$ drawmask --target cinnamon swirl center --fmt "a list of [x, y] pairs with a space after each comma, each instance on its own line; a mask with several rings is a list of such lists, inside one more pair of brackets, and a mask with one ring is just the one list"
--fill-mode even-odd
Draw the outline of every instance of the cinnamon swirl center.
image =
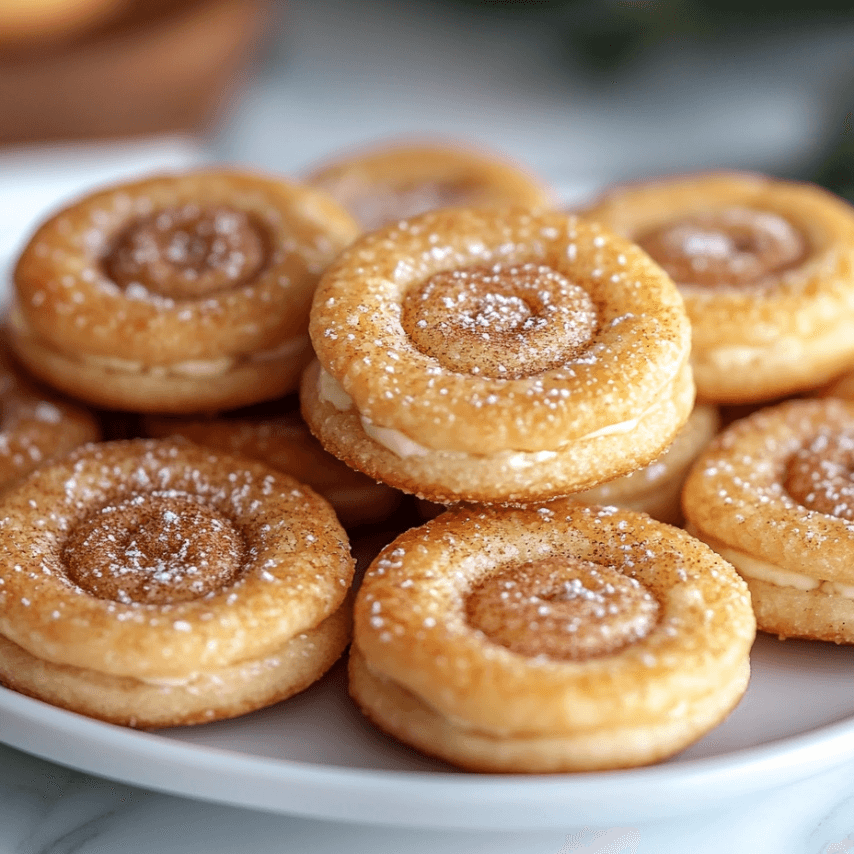
[[195, 298], [217, 293], [253, 281], [269, 262], [268, 238], [262, 226], [246, 213], [224, 206], [201, 208], [193, 204], [167, 209], [135, 222], [120, 235], [103, 262], [108, 276], [128, 292], [139, 289], [173, 298]]
[[247, 556], [246, 543], [240, 531], [220, 512], [184, 494], [155, 492], [136, 496], [114, 505], [109, 504], [98, 510], [73, 529], [63, 549], [62, 561], [69, 579], [93, 596], [125, 603], [167, 604], [199, 598], [231, 584], [239, 576]]
[[790, 221], [775, 213], [743, 208], [730, 208], [719, 212], [690, 216], [665, 224], [639, 237], [637, 243], [679, 284], [691, 284], [709, 287], [720, 286], [746, 286], [762, 282], [799, 265], [807, 254], [807, 239]]
[[468, 624], [481, 631], [491, 640], [521, 655], [531, 657], [544, 656], [552, 659], [580, 661], [617, 652], [647, 635], [657, 622], [660, 606], [654, 596], [637, 580], [620, 572], [613, 567], [570, 557], [552, 557], [508, 568], [490, 576], [473, 589], [465, 602]]
[[497, 264], [491, 267], [473, 267], [439, 272], [406, 294], [403, 304], [402, 324], [414, 345], [447, 369], [463, 374], [472, 374], [499, 379], [517, 379], [538, 374], [563, 365], [583, 352], [593, 338], [598, 327], [596, 306], [587, 292], [548, 266], [530, 263], [521, 265]]
[[784, 486], [789, 495], [808, 509], [854, 522], [854, 432], [821, 432], [794, 454], [788, 462]]

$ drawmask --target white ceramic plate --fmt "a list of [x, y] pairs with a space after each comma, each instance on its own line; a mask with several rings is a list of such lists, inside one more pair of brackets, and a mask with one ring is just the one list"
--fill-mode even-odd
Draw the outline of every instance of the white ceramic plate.
[[[302, 816], [404, 826], [518, 830], [570, 826], [629, 824], [680, 814], [686, 802], [712, 807], [793, 782], [854, 761], [854, 648], [795, 641], [782, 642], [761, 635], [754, 648], [752, 682], [741, 704], [723, 724], [678, 757], [655, 767], [617, 772], [531, 777], [466, 774], [425, 758], [377, 732], [363, 721], [347, 697], [343, 664], [338, 666], [321, 682], [289, 701], [235, 720], [147, 734], [84, 718], [0, 687], [0, 742], [73, 768], [136, 785], [210, 801]], [[0, 259], [0, 291], [5, 290], [4, 259]]]
[[453, 828], [526, 829], [641, 822], [677, 814], [688, 802], [711, 807], [809, 777], [854, 759], [854, 648], [760, 637], [753, 651], [753, 675], [747, 695], [729, 719], [691, 748], [665, 764], [628, 771], [532, 777], [479, 775], [460, 772], [421, 756], [377, 732], [364, 722], [347, 697], [344, 668], [341, 663], [321, 682], [291, 700], [233, 721], [141, 733], [91, 720], [0, 688], [0, 741], [70, 767], [133, 784], [200, 799], [284, 813], [371, 823]]

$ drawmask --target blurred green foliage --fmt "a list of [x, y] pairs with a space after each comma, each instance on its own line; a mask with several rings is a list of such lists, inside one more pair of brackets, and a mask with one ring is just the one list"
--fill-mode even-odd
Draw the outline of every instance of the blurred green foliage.
[[[662, 43], [675, 40], [720, 43], [723, 47], [731, 36], [743, 37], [787, 28], [829, 25], [854, 22], [854, 0], [848, 0], [736, 0], [445, 0], [445, 2], [479, 7], [486, 14], [536, 16], [547, 21], [550, 29], [562, 42], [567, 61], [575, 73], [587, 75], [591, 81], [612, 82], [620, 73], [628, 73], [633, 62]], [[852, 43], [850, 80], [847, 92], [834, 107], [840, 118], [835, 131], [831, 127], [823, 150], [814, 163], [806, 165], [798, 177], [814, 181], [854, 202], [854, 47]]]
[[831, 139], [826, 153], [808, 177], [817, 183], [828, 188], [854, 203], [854, 126], [854, 95], [851, 97], [851, 110], [844, 117], [841, 133], [837, 139]]

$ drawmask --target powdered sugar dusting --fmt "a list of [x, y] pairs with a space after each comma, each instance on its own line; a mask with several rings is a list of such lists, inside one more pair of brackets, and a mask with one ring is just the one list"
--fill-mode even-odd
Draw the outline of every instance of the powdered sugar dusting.
[[449, 370], [495, 378], [512, 379], [530, 376], [563, 365], [579, 355], [591, 340], [597, 329], [597, 311], [587, 292], [550, 267], [540, 264], [507, 265], [499, 263], [492, 266], [456, 269], [431, 276], [421, 287], [407, 292], [403, 307], [402, 324], [417, 347]]
[[519, 566], [511, 566], [491, 575], [477, 586], [466, 599], [466, 610], [468, 622], [497, 643], [523, 655], [572, 660], [580, 660], [613, 653], [645, 636], [656, 623], [659, 610], [658, 601], [636, 579], [621, 573], [613, 567], [597, 565], [589, 561], [552, 557]]
[[265, 235], [259, 224], [242, 211], [221, 207], [203, 209], [194, 203], [180, 207], [161, 210], [149, 218], [137, 221], [123, 232], [104, 259], [105, 266], [112, 281], [124, 287], [130, 298], [145, 299], [151, 294], [169, 298], [197, 297], [236, 287], [252, 280], [267, 263], [269, 237]]
[[806, 239], [792, 223], [778, 214], [768, 211], [734, 207], [711, 213], [688, 216], [660, 227], [638, 238], [639, 243], [678, 283], [720, 287], [771, 286], [780, 274], [800, 264], [807, 253]]
[[222, 514], [203, 505], [187, 493], [156, 490], [119, 503], [102, 507], [73, 530], [63, 550], [63, 559], [69, 578], [93, 595], [126, 603], [163, 604], [197, 598], [232, 584], [242, 571], [246, 561], [247, 546], [238, 529]]

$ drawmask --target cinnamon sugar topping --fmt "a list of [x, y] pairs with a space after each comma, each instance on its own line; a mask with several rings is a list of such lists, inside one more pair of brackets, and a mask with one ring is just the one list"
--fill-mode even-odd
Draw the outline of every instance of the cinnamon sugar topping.
[[531, 657], [544, 656], [554, 659], [580, 661], [617, 652], [648, 634], [658, 620], [659, 603], [642, 584], [612, 567], [574, 558], [552, 557], [505, 569], [489, 576], [472, 591], [466, 602], [468, 624], [484, 633], [493, 641], [519, 654]]
[[639, 237], [638, 242], [666, 271], [678, 283], [713, 287], [726, 285], [743, 286], [756, 284], [798, 266], [807, 254], [806, 238], [791, 222], [774, 213], [743, 208], [730, 208], [720, 212], [688, 217], [661, 226]]
[[194, 204], [161, 211], [134, 223], [121, 234], [103, 262], [110, 278], [128, 291], [139, 290], [175, 298], [191, 298], [209, 295], [249, 282], [261, 272], [268, 262], [268, 239], [259, 223], [245, 213], [222, 206], [203, 209]]
[[195, 599], [230, 585], [240, 573], [246, 559], [246, 544], [239, 530], [217, 510], [181, 493], [154, 492], [135, 496], [116, 505], [107, 504], [74, 528], [63, 550], [62, 560], [69, 579], [94, 596], [123, 603], [166, 604]]
[[418, 288], [409, 291], [404, 300], [402, 321], [404, 328], [416, 347], [450, 370], [494, 378], [517, 379], [538, 374], [564, 364], [584, 351], [597, 331], [597, 309], [587, 292], [548, 266], [529, 263], [520, 265], [477, 266], [440, 272], [431, 276]]
[[846, 432], [831, 433], [826, 431], [818, 434], [807, 444], [796, 452], [790, 460], [786, 471], [785, 490], [798, 502], [809, 509], [854, 522], [854, 433]]

